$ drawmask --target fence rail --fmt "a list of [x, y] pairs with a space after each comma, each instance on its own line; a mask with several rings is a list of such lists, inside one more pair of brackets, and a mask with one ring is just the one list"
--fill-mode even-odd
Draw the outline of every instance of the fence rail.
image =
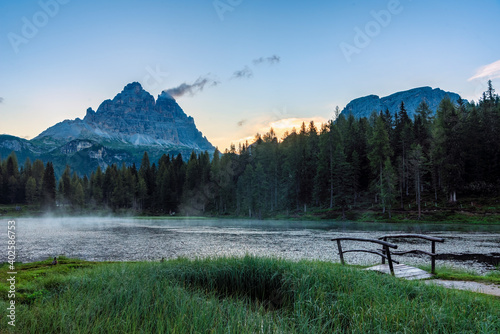
[[[388, 239], [394, 239], [415, 238], [422, 239], [426, 240], [431, 241], [431, 252], [415, 249], [417, 250], [403, 251], [397, 251], [393, 252], [393, 255], [403, 255], [413, 253], [419, 254], [423, 254], [427, 255], [431, 257], [431, 273], [435, 275], [435, 259], [437, 255], [435, 247], [435, 243], [438, 242], [443, 243], [445, 239], [436, 237], [418, 234], [392, 234], [386, 235], [377, 239], [387, 242]], [[382, 257], [382, 263], [385, 264], [385, 259]]]
[[[393, 262], [397, 262], [392, 260], [390, 249], [391, 248], [397, 249], [397, 245], [384, 241], [375, 239], [355, 238], [343, 237], [341, 238], [335, 238], [330, 241], [336, 241], [338, 247], [340, 258], [342, 265], [345, 265], [345, 262], [343, 254], [350, 252], [365, 252], [374, 254], [378, 255], [382, 257], [382, 263], [385, 263], [385, 259], [387, 259], [389, 266], [391, 274], [394, 275]], [[363, 249], [359, 250], [343, 250], [342, 248], [341, 241], [345, 241], [343, 240], [357, 241], [375, 243], [383, 246], [382, 252], [371, 250], [367, 250]]]
[[[435, 242], [444, 242], [444, 239], [436, 237], [418, 234], [391, 234], [389, 235], [385, 235], [377, 239], [372, 239], [349, 237], [334, 238], [330, 241], [336, 241], [342, 265], [345, 265], [344, 254], [351, 252], [364, 252], [379, 255], [382, 259], [382, 264], [384, 264], [387, 259], [391, 274], [394, 276], [394, 270], [393, 263], [399, 264], [399, 262], [392, 259], [392, 255], [404, 255], [413, 253], [416, 254], [423, 254], [431, 257], [431, 264], [432, 266], [431, 273], [435, 275], [435, 257], [437, 256], [435, 248]], [[392, 251], [390, 250], [399, 248], [396, 244], [388, 242], [389, 239], [403, 239], [405, 238], [416, 238], [431, 241], [431, 252], [417, 249], [406, 251]], [[356, 241], [372, 243], [382, 245], [382, 249], [373, 250], [367, 249], [355, 249], [343, 250], [341, 241]]]

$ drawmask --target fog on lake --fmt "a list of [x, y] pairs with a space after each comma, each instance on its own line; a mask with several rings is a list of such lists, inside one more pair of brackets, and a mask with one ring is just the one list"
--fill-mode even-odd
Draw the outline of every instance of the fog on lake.
[[[132, 261], [141, 260], [156, 261], [162, 258], [170, 259], [180, 257], [194, 258], [199, 257], [241, 256], [248, 254], [283, 258], [293, 260], [308, 259], [339, 262], [337, 245], [329, 239], [345, 236], [367, 238], [374, 238], [391, 233], [421, 233], [445, 238], [445, 243], [437, 245], [437, 253], [460, 254], [483, 254], [500, 252], [500, 226], [484, 226], [440, 224], [399, 224], [365, 223], [318, 221], [274, 221], [215, 219], [144, 219], [122, 218], [20, 218], [16, 219], [16, 260], [20, 262], [38, 261], [62, 255], [73, 258], [97, 261]], [[364, 253], [351, 253], [346, 255], [347, 262], [353, 264], [374, 264], [380, 261], [379, 257]], [[438, 265], [445, 264], [476, 269], [483, 272], [494, 267], [475, 261], [438, 261]], [[414, 257], [405, 257], [404, 262], [408, 264], [429, 263], [428, 258]], [[407, 242], [407, 247], [431, 250], [427, 241], [417, 242]], [[1, 232], [1, 238], [7, 242], [7, 220]], [[8, 261], [5, 252], [1, 261]]]

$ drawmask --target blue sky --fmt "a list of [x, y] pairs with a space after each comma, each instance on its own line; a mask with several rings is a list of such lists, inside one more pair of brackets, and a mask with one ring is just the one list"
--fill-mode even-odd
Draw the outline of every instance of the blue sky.
[[489, 78], [500, 92], [500, 0], [459, 1], [395, 0], [290, 1], [240, 0], [158, 0], [88, 1], [68, 0], [14, 1], [0, 0], [0, 132], [31, 139], [50, 126], [65, 119], [83, 118], [88, 107], [96, 109], [103, 100], [114, 97], [129, 82], [138, 81], [154, 96], [185, 83], [206, 82], [202, 90], [175, 98], [186, 113], [194, 117], [197, 126], [212, 143], [222, 149], [274, 126], [279, 129], [313, 120], [319, 123], [332, 118], [337, 105], [341, 110], [351, 99], [371, 94], [382, 96], [415, 87], [428, 86], [458, 93], [468, 100], [477, 99], [484, 90]]

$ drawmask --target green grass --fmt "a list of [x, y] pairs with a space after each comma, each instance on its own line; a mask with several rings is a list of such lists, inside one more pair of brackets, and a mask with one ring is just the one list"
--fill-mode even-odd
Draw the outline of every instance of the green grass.
[[[105, 263], [85, 261], [76, 259], [69, 259], [63, 256], [58, 258], [59, 265], [51, 266], [52, 259], [48, 259], [44, 261], [23, 264], [15, 263], [16, 279], [16, 303], [29, 304], [48, 293], [54, 285], [60, 285], [74, 273], [80, 269], [90, 268], [105, 264]], [[7, 280], [11, 275], [6, 273], [10, 271], [8, 262], [0, 265], [0, 297], [6, 299], [9, 288]]]
[[[472, 281], [486, 283], [491, 283], [500, 285], [500, 268], [490, 271], [484, 275], [479, 274], [473, 270], [465, 270], [459, 269], [449, 266], [436, 266], [436, 274], [433, 278], [446, 280], [465, 281]], [[418, 267], [429, 272], [431, 271], [431, 265], [423, 265]]]
[[[49, 266], [50, 261], [27, 264], [17, 264], [19, 294], [16, 298], [16, 327], [11, 329], [4, 318], [0, 323], [0, 332], [33, 333], [432, 333], [498, 333], [500, 329], [500, 298], [426, 285], [420, 282], [405, 281], [386, 275], [363, 271], [353, 267], [323, 262], [309, 261], [294, 262], [247, 256], [243, 258], [225, 258], [198, 260], [179, 259], [165, 262], [115, 263], [96, 263], [62, 258], [58, 266]], [[6, 294], [1, 293], [0, 307], [6, 309], [8, 300]], [[1, 276], [1, 288], [6, 288], [5, 277]], [[7, 271], [2, 266], [2, 276]]]

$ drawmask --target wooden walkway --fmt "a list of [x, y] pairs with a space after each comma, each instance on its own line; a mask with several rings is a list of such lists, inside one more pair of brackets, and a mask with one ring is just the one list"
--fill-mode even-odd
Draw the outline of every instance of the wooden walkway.
[[[371, 270], [393, 275], [397, 277], [409, 280], [424, 279], [431, 278], [435, 272], [435, 258], [437, 255], [435, 249], [435, 242], [444, 242], [444, 239], [431, 236], [416, 234], [394, 234], [383, 236], [377, 239], [371, 239], [344, 237], [331, 239], [331, 241], [336, 241], [341, 262], [344, 266], [345, 262], [343, 254], [351, 252], [364, 252], [379, 255], [382, 259], [382, 264], [367, 268], [364, 270]], [[392, 256], [397, 255], [405, 255], [410, 253], [427, 255], [431, 257], [431, 274], [421, 269], [402, 264], [397, 261], [393, 260]], [[397, 249], [398, 245], [387, 242], [390, 239], [401, 239], [399, 238], [424, 239], [432, 242], [431, 247], [431, 252], [421, 250], [395, 251], [390, 249]], [[341, 241], [354, 241], [364, 243], [374, 243], [382, 247], [382, 249], [371, 250], [369, 249], [353, 249], [345, 250], [342, 248]], [[386, 259], [388, 263], [386, 264]]]
[[[401, 278], [409, 280], [414, 280], [425, 279], [433, 277], [433, 275], [421, 269], [409, 266], [405, 264], [393, 264], [394, 272], [395, 277]], [[376, 271], [387, 274], [390, 274], [390, 269], [388, 264], [381, 264], [371, 267], [364, 269], [367, 270], [371, 270]]]

